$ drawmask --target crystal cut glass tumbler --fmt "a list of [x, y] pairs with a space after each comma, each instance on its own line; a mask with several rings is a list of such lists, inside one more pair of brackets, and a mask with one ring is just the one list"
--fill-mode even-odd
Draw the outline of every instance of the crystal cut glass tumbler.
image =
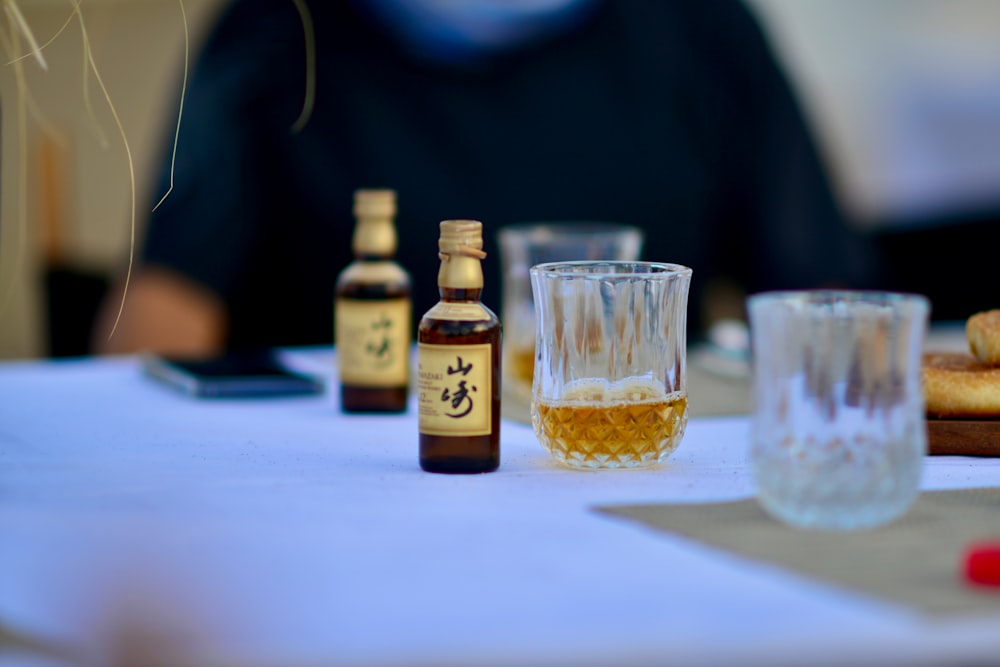
[[921, 360], [929, 313], [929, 301], [921, 296], [887, 292], [815, 291], [757, 293], [747, 299], [753, 359], [753, 414], [751, 430], [751, 458], [759, 502], [768, 513], [792, 526], [824, 530], [870, 529], [902, 516], [918, 495], [927, 443], [921, 375]]
[[675, 264], [642, 262], [580, 261], [535, 265], [530, 271], [535, 307], [536, 342], [531, 408], [531, 419], [537, 438], [558, 463], [577, 469], [638, 468], [652, 466], [666, 459], [680, 443], [687, 423], [686, 352], [686, 318], [691, 269]]

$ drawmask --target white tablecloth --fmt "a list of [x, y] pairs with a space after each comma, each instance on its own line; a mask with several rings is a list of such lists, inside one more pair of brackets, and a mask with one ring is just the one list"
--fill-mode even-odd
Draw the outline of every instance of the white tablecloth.
[[[503, 423], [501, 470], [487, 475], [451, 476], [422, 473], [417, 464], [416, 414], [382, 417], [342, 415], [333, 390], [320, 397], [270, 400], [197, 400], [176, 394], [142, 377], [135, 358], [0, 364], [0, 664], [21, 664], [28, 654], [2, 650], [27, 643], [65, 647], [75, 655], [101, 655], [120, 627], [144, 627], [150, 642], [198, 664], [266, 665], [681, 664], [996, 664], [1000, 659], [1000, 616], [933, 622], [910, 610], [593, 513], [593, 505], [644, 502], [695, 502], [748, 497], [754, 492], [747, 464], [747, 420], [736, 417], [693, 420], [677, 453], [657, 470], [585, 473], [555, 467], [524, 424]], [[927, 489], [1000, 485], [1000, 460], [928, 458], [924, 483]], [[324, 356], [297, 359], [328, 371]], [[71, 662], [56, 657], [31, 664]]]

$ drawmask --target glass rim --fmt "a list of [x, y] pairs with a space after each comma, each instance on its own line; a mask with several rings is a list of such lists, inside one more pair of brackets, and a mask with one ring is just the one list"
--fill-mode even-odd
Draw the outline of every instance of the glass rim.
[[785, 303], [790, 304], [816, 305], [850, 303], [888, 306], [893, 305], [904, 305], [915, 306], [930, 311], [930, 298], [925, 295], [912, 292], [870, 289], [817, 288], [818, 289], [796, 289], [763, 291], [748, 295], [746, 299], [748, 306]]
[[507, 237], [513, 235], [520, 235], [525, 236], [530, 240], [541, 240], [558, 239], [567, 234], [574, 236], [617, 236], [622, 234], [635, 235], [642, 239], [644, 232], [639, 226], [609, 221], [593, 220], [565, 220], [563, 221], [527, 221], [504, 225], [497, 230], [497, 237]]
[[[680, 277], [690, 277], [694, 271], [689, 267], [675, 263], [634, 260], [576, 260], [541, 263], [530, 267], [530, 274], [542, 276], [561, 276], [588, 279], [635, 277], [661, 277], [665, 278]], [[599, 270], [581, 271], [575, 269], [594, 268]], [[598, 269], [605, 266], [607, 270]]]

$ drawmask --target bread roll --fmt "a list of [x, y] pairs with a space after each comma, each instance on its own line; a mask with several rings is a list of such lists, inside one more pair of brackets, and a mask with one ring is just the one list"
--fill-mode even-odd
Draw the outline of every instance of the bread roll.
[[1000, 365], [1000, 310], [991, 310], [975, 314], [966, 321], [966, 334], [972, 354], [982, 363], [991, 366]]
[[923, 357], [923, 375], [926, 412], [929, 417], [944, 418], [1000, 418], [1000, 368], [986, 365], [971, 355], [958, 353], [929, 353]]

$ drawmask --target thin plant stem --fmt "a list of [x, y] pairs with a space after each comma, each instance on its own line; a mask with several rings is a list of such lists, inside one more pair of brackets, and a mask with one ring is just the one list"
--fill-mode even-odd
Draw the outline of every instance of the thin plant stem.
[[120, 323], [132, 274], [135, 254], [136, 222], [136, 184], [134, 162], [130, 146], [122, 122], [94, 59], [84, 19], [80, 7], [80, 0], [70, 0], [74, 8], [74, 12], [77, 16], [86, 55], [86, 60], [94, 77], [100, 88], [120, 136], [126, 155], [128, 164], [130, 187], [130, 227], [128, 259], [127, 266], [121, 298], [114, 322], [108, 337], [108, 341], [113, 337]]
[[315, 34], [312, 16], [304, 0], [291, 0], [299, 13], [303, 28], [305, 55], [305, 70], [306, 78], [303, 105], [299, 115], [291, 128], [292, 134], [297, 134], [303, 130], [312, 115], [315, 103], [316, 75], [316, 55]]

